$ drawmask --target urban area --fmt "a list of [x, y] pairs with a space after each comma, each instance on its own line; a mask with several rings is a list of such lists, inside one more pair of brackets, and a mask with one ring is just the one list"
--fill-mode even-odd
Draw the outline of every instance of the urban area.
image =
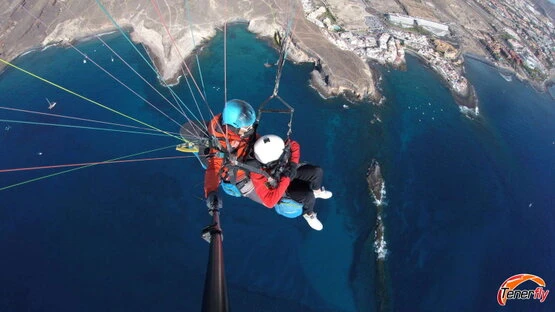
[[[364, 17], [367, 28], [355, 31], [346, 30], [324, 1], [312, 0], [302, 0], [303, 8], [307, 19], [321, 28], [327, 38], [341, 49], [354, 52], [364, 59], [399, 67], [405, 63], [405, 51], [411, 52], [423, 59], [446, 81], [455, 94], [465, 97], [469, 95], [469, 84], [463, 73], [463, 56], [459, 45], [448, 24], [396, 13], [387, 13], [382, 16], [373, 15], [369, 13]], [[467, 0], [468, 4], [476, 10], [494, 17], [489, 19], [494, 32], [473, 32], [474, 38], [483, 45], [484, 50], [489, 52], [488, 60], [500, 67], [515, 73], [519, 78], [542, 82], [549, 77], [549, 72], [554, 66], [555, 51], [554, 28], [550, 20], [524, 1], [501, 1]]]

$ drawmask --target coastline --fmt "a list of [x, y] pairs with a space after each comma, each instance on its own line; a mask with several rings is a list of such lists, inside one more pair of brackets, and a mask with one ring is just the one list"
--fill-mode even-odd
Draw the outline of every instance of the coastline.
[[[34, 52], [42, 52], [48, 49], [53, 47], [70, 48], [71, 46], [93, 40], [97, 37], [106, 37], [111, 35], [115, 35], [118, 33], [117, 29], [114, 29], [110, 31], [100, 31], [97, 33], [88, 34], [84, 36], [72, 38], [72, 39], [68, 41], [64, 40], [59, 40], [50, 42], [47, 44], [41, 44], [37, 46], [32, 47], [26, 50], [11, 58], [5, 59], [8, 62], [13, 64], [17, 59]], [[11, 67], [11, 66], [0, 63], [0, 75], [2, 75], [7, 68]], [[1, 55], [0, 58], [4, 58]]]
[[552, 99], [555, 100], [555, 90], [551, 91], [550, 90], [550, 89], [555, 87], [555, 78], [554, 78], [551, 80], [547, 81], [545, 85], [546, 87], [547, 92]]
[[[315, 62], [310, 62], [314, 64], [314, 68], [310, 74], [309, 85], [312, 88], [324, 99], [328, 99], [341, 96], [350, 103], [354, 104], [369, 101], [375, 105], [380, 105], [382, 102], [383, 96], [379, 90], [376, 79], [374, 79], [376, 90], [374, 93], [370, 94], [363, 92], [358, 92], [355, 90], [348, 87], [345, 87], [337, 89], [330, 86], [326, 81], [327, 80], [332, 79], [330, 75], [322, 69], [318, 70]], [[374, 74], [378, 71], [369, 65], [369, 67], [372, 73], [372, 77], [375, 78], [379, 74]]]
[[[452, 96], [455, 101], [463, 110], [465, 109], [476, 112], [478, 108], [478, 98], [475, 90], [472, 84], [468, 83], [468, 94], [461, 94], [455, 91], [444, 77], [435, 71], [426, 58], [423, 57], [416, 52], [410, 49], [406, 49], [405, 52], [413, 56], [422, 64], [434, 72], [440, 79], [439, 79], [449, 90]], [[464, 72], [464, 65], [463, 67], [463, 74]]]
[[[316, 62], [308, 60], [300, 61], [289, 59], [288, 60], [295, 63], [313, 63], [315, 68], [310, 75], [309, 82], [309, 86], [315, 90], [322, 98], [327, 99], [339, 96], [344, 96], [346, 100], [352, 103], [362, 102], [369, 99], [374, 105], [380, 105], [383, 97], [379, 91], [378, 80], [380, 79], [375, 79], [375, 83], [376, 91], [375, 96], [362, 95], [354, 90], [348, 88], [344, 88], [339, 91], [334, 90], [326, 83], [324, 78], [330, 75], [324, 71], [323, 66], [320, 66], [320, 70], [317, 70]], [[440, 80], [450, 91], [456, 103], [461, 106], [461, 111], [465, 111], [477, 113], [478, 103], [478, 98], [474, 87], [469, 83], [469, 92], [466, 96], [458, 93], [451, 88], [448, 82], [430, 66], [428, 60], [423, 57], [416, 52], [410, 49], [406, 49], [405, 51], [416, 58], [424, 65], [432, 70], [441, 78]], [[54, 43], [50, 43], [45, 46], [34, 47], [20, 54], [11, 61], [33, 52], [41, 52], [51, 47], [57, 46], [66, 48], [73, 44], [77, 44], [91, 40], [97, 37], [109, 36], [118, 33], [117, 29], [96, 34], [91, 34], [81, 37], [73, 38], [70, 42], [60, 41]], [[501, 72], [510, 73], [521, 81], [527, 81], [538, 92], [543, 93], [547, 92], [551, 97], [555, 99], [554, 95], [547, 91], [547, 87], [555, 85], [555, 81], [546, 80], [541, 88], [536, 84], [530, 83], [530, 81], [525, 79], [521, 79], [515, 72], [498, 66], [489, 60], [481, 56], [470, 53], [464, 53], [464, 56], [480, 62], [493, 68]], [[163, 62], [145, 43], [133, 41], [135, 43], [140, 43], [144, 48], [149, 58], [158, 71], [158, 77], [163, 85], [167, 87], [171, 87], [179, 84], [183, 74], [179, 69], [172, 77], [162, 80], [160, 68]], [[192, 57], [201, 50], [213, 37], [205, 38], [195, 44], [194, 48], [185, 58], [184, 62], [190, 63]], [[256, 35], [259, 40], [263, 41], [275, 49], [280, 50], [276, 46], [273, 37], [261, 34], [248, 29]], [[379, 70], [370, 64], [368, 64], [374, 78], [379, 77]], [[242, 20], [233, 22], [228, 25], [241, 24], [250, 25], [250, 21]], [[129, 35], [136, 31], [131, 27], [125, 27], [124, 29]], [[9, 66], [3, 65], [0, 69], [0, 76]], [[220, 30], [218, 27], [213, 27], [213, 31]], [[402, 67], [393, 67], [398, 70], [403, 70]], [[292, 45], [296, 49], [301, 49], [295, 45]]]
[[[483, 64], [491, 67], [504, 74], [510, 74], [522, 82], [527, 83], [539, 93], [549, 93], [547, 89], [551, 86], [555, 84], [555, 77], [551, 77], [542, 82], [535, 81], [525, 78], [521, 76], [514, 70], [510, 68], [498, 66], [498, 65], [482, 56], [471, 53], [465, 53], [464, 56], [470, 58]], [[552, 94], [552, 98], [555, 98]]]
[[[172, 33], [177, 34], [171, 41], [158, 19], [151, 18], [152, 8], [139, 6], [133, 11], [129, 11], [125, 6], [120, 9], [115, 1], [106, 5], [133, 42], [142, 44], [158, 72], [158, 77], [165, 85], [172, 86], [180, 83], [180, 78], [184, 75], [188, 75], [183, 68], [183, 62], [190, 63], [190, 57], [202, 49], [206, 42], [214, 37], [225, 21], [230, 25], [239, 23], [248, 25], [248, 30], [276, 49], [273, 37], [276, 32], [284, 33], [286, 25], [275, 16], [270, 16], [276, 9], [270, 4], [265, 4], [246, 12], [238, 10], [224, 17], [219, 14], [216, 2], [204, 5], [198, 4], [192, 8], [193, 15], [203, 13], [203, 17], [188, 25], [177, 23], [173, 25]], [[351, 102], [363, 101], [369, 99], [373, 102], [380, 102], [381, 98], [376, 71], [368, 61], [358, 57], [357, 54], [335, 46], [325, 32], [308, 17], [301, 15], [294, 16], [295, 28], [290, 41], [288, 60], [296, 63], [321, 62], [320, 70], [310, 73], [310, 85], [324, 98], [343, 96]], [[87, 17], [74, 15], [73, 19], [60, 14], [67, 9], [84, 12], [81, 4], [62, 5], [54, 3], [51, 7], [44, 1], [30, 11], [45, 10], [45, 15], [40, 15], [49, 26], [45, 29], [33, 29], [32, 33], [23, 32], [24, 39], [16, 45], [9, 45], [5, 48], [7, 42], [15, 41], [16, 31], [0, 36], [3, 45], [0, 49], [0, 57], [11, 61], [33, 51], [46, 49], [53, 45], [66, 45], [91, 40], [95, 37], [119, 33], [112, 24], [104, 21], [105, 16], [99, 12], [87, 11]], [[424, 57], [410, 48], [403, 49], [417, 58], [439, 75], [451, 92], [458, 105], [473, 110], [477, 110], [478, 100], [473, 86], [466, 80], [467, 88], [457, 86], [457, 82], [450, 82]], [[548, 92], [548, 88], [555, 83], [555, 74], [541, 83], [524, 78], [516, 72], [511, 72], [521, 81], [526, 80], [537, 92]], [[510, 68], [501, 67], [479, 55], [464, 52], [461, 56], [463, 63], [462, 71], [464, 74], [464, 56], [476, 59], [501, 71], [511, 71]], [[348, 10], [336, 8], [337, 13], [357, 24]], [[32, 47], [14, 56], [20, 46], [30, 45], [34, 43]], [[185, 12], [183, 8], [176, 8], [175, 17], [184, 16]], [[19, 22], [23, 25], [31, 19], [23, 14]], [[4, 72], [6, 66], [0, 63], [0, 75]], [[87, 35], [77, 36], [84, 31]], [[466, 88], [468, 94], [462, 94]], [[175, 44], [181, 48], [175, 48]]]
[[[152, 35], [127, 25], [121, 28], [126, 32], [126, 36], [136, 44], [142, 44], [150, 60], [158, 72], [157, 74], [161, 84], [170, 87], [179, 84], [184, 73], [181, 63], [171, 64], [161, 57], [154, 51], [161, 50], [162, 46], [153, 46]], [[309, 85], [317, 91], [322, 98], [326, 99], [338, 96], [343, 96], [351, 102], [359, 102], [368, 99], [378, 102], [381, 97], [379, 93], [373, 96], [367, 92], [360, 92], [351, 86], [340, 85], [335, 87], [325, 83], [323, 77], [334, 79], [333, 73], [327, 73], [323, 67], [321, 71], [322, 76], [310, 74]], [[12, 58], [10, 62], [29, 53], [43, 51], [51, 47], [62, 47], [67, 48], [72, 45], [89, 41], [101, 36], [120, 35], [117, 28], [107, 30], [102, 27], [98, 33], [91, 33], [84, 36], [71, 38], [70, 40], [61, 40], [51, 41], [47, 44], [33, 47]], [[256, 20], [237, 19], [227, 24], [231, 26], [241, 24], [247, 26], [248, 30], [257, 36], [257, 38], [279, 51], [272, 34], [283, 29], [272, 29], [279, 26], [255, 22]], [[291, 39], [287, 60], [294, 63], [315, 63], [316, 58], [310, 55]], [[202, 36], [201, 40], [196, 41], [191, 51], [183, 54], [184, 61], [188, 64], [192, 61], [192, 57], [201, 50], [215, 36], [217, 31], [221, 31], [222, 27], [214, 26], [210, 29], [205, 31], [209, 36]], [[8, 66], [1, 64], [0, 71], [0, 76]], [[327, 60], [321, 60], [324, 65]], [[167, 73], [173, 73], [170, 77]]]

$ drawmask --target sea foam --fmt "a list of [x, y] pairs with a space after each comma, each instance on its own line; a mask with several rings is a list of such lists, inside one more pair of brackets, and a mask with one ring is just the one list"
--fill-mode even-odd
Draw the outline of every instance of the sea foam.
[[386, 257], [388, 253], [387, 246], [387, 242], [386, 242], [384, 233], [385, 229], [381, 216], [378, 216], [377, 219], [376, 229], [375, 231], [374, 250], [377, 255], [377, 259], [380, 260], [385, 260]]

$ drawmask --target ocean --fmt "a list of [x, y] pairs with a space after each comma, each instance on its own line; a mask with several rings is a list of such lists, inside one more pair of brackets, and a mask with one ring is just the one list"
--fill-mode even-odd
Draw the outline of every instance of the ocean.
[[[246, 199], [225, 197], [221, 216], [230, 304], [232, 311], [474, 311], [478, 310], [547, 311], [552, 305], [550, 296], [544, 304], [535, 300], [509, 301], [505, 307], [498, 306], [496, 296], [501, 283], [514, 274], [527, 273], [543, 277], [549, 290], [555, 279], [553, 263], [555, 160], [555, 102], [548, 96], [515, 79], [507, 83], [495, 69], [469, 58], [465, 70], [479, 97], [480, 117], [468, 117], [461, 113], [440, 77], [408, 54], [406, 72], [380, 67], [385, 104], [351, 103], [341, 98], [324, 100], [307, 84], [312, 65], [285, 63], [279, 95], [295, 108], [291, 136], [301, 144], [301, 159], [325, 168], [325, 185], [335, 196], [317, 202], [316, 210], [325, 230], [313, 232], [302, 218], [287, 219]], [[150, 160], [93, 166], [0, 190], [0, 311], [200, 311], [209, 246], [200, 237], [200, 230], [211, 222], [203, 200], [203, 170], [194, 156], [180, 159]], [[166, 136], [40, 125], [36, 123], [94, 127], [146, 132], [140, 129], [6, 110], [14, 108], [141, 127], [145, 126], [9, 67], [0, 77], [0, 189], [74, 167], [8, 172], [4, 169], [97, 162], [156, 149], [166, 149], [134, 157], [144, 159], [187, 155], [175, 151], [176, 139]], [[175, 133], [185, 119], [160, 96], [173, 97], [123, 37], [115, 33], [102, 38], [158, 91], [151, 88], [100, 42], [92, 38], [76, 45], [89, 59], [70, 48], [54, 47], [20, 56], [14, 64], [90, 99], [160, 129]], [[237, 24], [227, 31], [227, 98], [243, 98], [257, 108], [273, 91], [275, 69], [263, 66], [276, 60], [278, 52]], [[224, 103], [223, 34], [219, 34], [198, 53], [207, 100], [214, 113], [220, 112]], [[368, 192], [365, 173], [373, 158], [380, 162], [387, 192], [383, 216], [387, 253], [383, 265], [377, 265], [373, 241], [377, 208]], [[267, 113], [261, 118], [260, 133], [286, 135], [288, 115]], [[201, 98], [192, 98], [184, 80], [172, 88], [193, 112], [210, 117]], [[95, 61], [128, 86], [123, 86], [95, 67]], [[195, 61], [188, 63], [201, 85]], [[58, 103], [51, 111], [45, 98]], [[284, 108], [272, 100], [271, 107]]]

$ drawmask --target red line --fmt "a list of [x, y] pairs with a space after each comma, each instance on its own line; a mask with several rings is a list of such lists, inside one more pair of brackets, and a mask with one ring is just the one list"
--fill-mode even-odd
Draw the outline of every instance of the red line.
[[[152, 0], [150, 1], [153, 5], [162, 23], [162, 24], [171, 40], [177, 52], [181, 58], [182, 59], [184, 59], [176, 43], [167, 26], [165, 22], [165, 20], [157, 4]], [[197, 89], [201, 98], [207, 103], [207, 101], [203, 94], [194, 77], [192, 73], [187, 65], [185, 61], [181, 62], [185, 67], [186, 68], [188, 73]], [[185, 79], [187, 75], [183, 72]], [[181, 66], [181, 70], [183, 71], [183, 69]]]
[[76, 117], [65, 115], [54, 114], [35, 111], [21, 109], [6, 107], [0, 107], [0, 109], [15, 111], [24, 112], [34, 114], [44, 115], [49, 116], [65, 118], [78, 120], [98, 123], [127, 127], [145, 130], [152, 131], [157, 131], [150, 128], [140, 127], [115, 123], [96, 120]]
[[67, 164], [44, 166], [32, 167], [20, 168], [4, 169], [0, 169], [0, 173], [12, 172], [21, 171], [26, 171], [44, 169], [51, 169], [56, 168], [71, 167], [93, 165], [101, 165], [117, 163], [136, 162], [142, 161], [161, 160], [176, 159], [192, 157], [193, 156], [172, 156], [168, 157], [148, 158], [137, 159], [107, 161], [95, 162], [72, 164]]

